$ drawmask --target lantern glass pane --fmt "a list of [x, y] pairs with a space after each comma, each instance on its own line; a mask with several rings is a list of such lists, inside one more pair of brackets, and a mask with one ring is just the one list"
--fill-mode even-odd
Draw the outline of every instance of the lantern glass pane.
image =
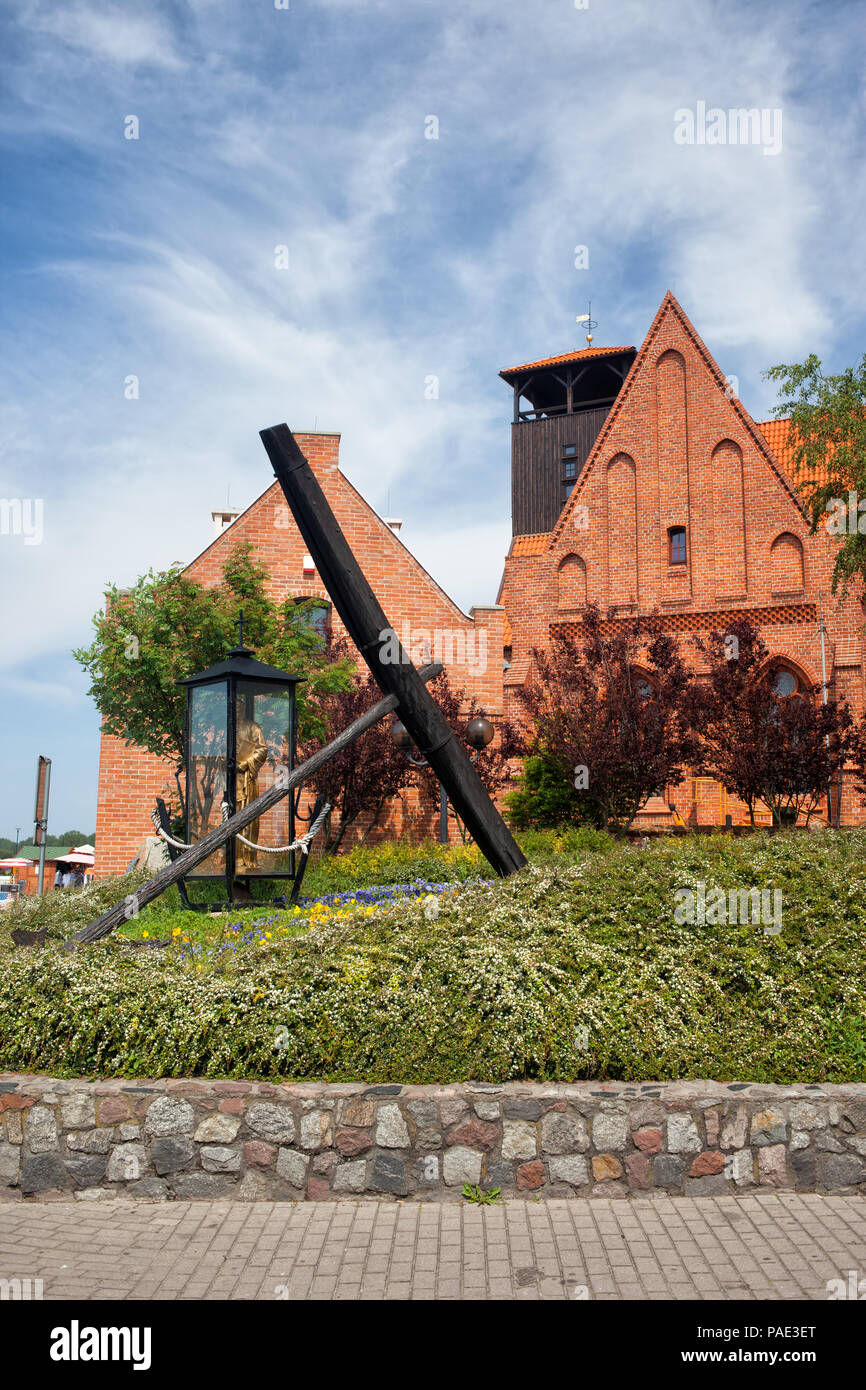
[[[192, 688], [189, 706], [189, 736], [187, 782], [188, 820], [188, 843], [195, 843], [220, 825], [222, 817], [222, 802], [226, 784], [227, 734], [227, 686], [224, 681]], [[221, 848], [189, 872], [190, 877], [203, 877], [225, 873], [225, 851]]]
[[[293, 686], [261, 681], [239, 680], [237, 684], [237, 761], [236, 806], [239, 810], [272, 787], [281, 767], [289, 771], [294, 765], [294, 751], [292, 742], [294, 695]], [[288, 794], [263, 816], [246, 827], [242, 833], [249, 840], [264, 846], [277, 847], [290, 843], [293, 838], [292, 797]], [[236, 875], [270, 877], [291, 871], [291, 856], [268, 853], [254, 849], [238, 840], [236, 844]]]

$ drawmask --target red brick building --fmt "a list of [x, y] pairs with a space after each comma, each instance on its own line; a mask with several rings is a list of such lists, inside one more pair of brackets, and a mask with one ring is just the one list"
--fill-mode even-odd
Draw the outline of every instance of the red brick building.
[[[689, 638], [723, 626], [726, 617], [745, 616], [758, 628], [788, 686], [827, 682], [831, 695], [845, 698], [857, 715], [863, 711], [863, 604], [854, 592], [841, 603], [831, 595], [832, 541], [824, 532], [812, 536], [795, 483], [786, 469], [787, 422], [754, 423], [674, 297], [667, 293], [641, 347], [593, 348], [505, 370], [501, 375], [514, 388], [513, 512], [516, 525], [498, 596], [508, 616], [504, 709], [516, 713], [515, 692], [529, 677], [532, 648], [546, 645], [552, 629], [574, 623], [586, 601], [597, 603], [611, 626], [637, 612], [658, 614], [665, 629], [679, 635], [692, 665], [699, 666]], [[747, 822], [746, 810], [711, 779], [693, 777], [669, 794], [653, 798], [637, 819], [646, 826], [672, 823], [671, 800], [688, 825]], [[849, 781], [840, 794], [842, 823], [863, 819], [862, 806]]]
[[[466, 616], [412, 555], [397, 535], [398, 522], [387, 523], [373, 511], [339, 469], [339, 434], [297, 434], [298, 439], [339, 522], [397, 634], [418, 665], [431, 658], [444, 660], [453, 685], [474, 696], [494, 721], [502, 712], [502, 658], [505, 614], [501, 606], [477, 606]], [[175, 791], [172, 766], [140, 749], [126, 746], [122, 739], [101, 735], [97, 820], [98, 865], [100, 876], [122, 872], [136, 854], [144, 836], [153, 833], [150, 818], [157, 797]], [[217, 585], [230, 550], [240, 542], [250, 542], [269, 570], [272, 597], [321, 598], [327, 607], [327, 593], [314, 568], [278, 484], [274, 483], [187, 567], [186, 573], [206, 585]], [[416, 828], [434, 836], [437, 832], [436, 816], [416, 803], [412, 807]], [[396, 807], [391, 824], [380, 833], [394, 833], [395, 824], [401, 826], [404, 807]], [[328, 613], [333, 635], [347, 637], [337, 615]]]
[[[546, 645], [553, 627], [575, 621], [587, 600], [598, 604], [611, 625], [638, 612], [658, 612], [665, 627], [688, 640], [734, 616], [746, 616], [759, 628], [778, 669], [803, 684], [827, 681], [831, 693], [847, 699], [857, 715], [863, 711], [863, 605], [854, 593], [840, 603], [831, 594], [832, 543], [826, 535], [811, 536], [797, 487], [786, 469], [786, 424], [753, 422], [674, 297], [666, 295], [641, 347], [590, 348], [502, 371], [515, 396], [512, 453], [513, 534], [496, 606], [475, 607], [465, 616], [411, 554], [391, 525], [376, 514], [339, 470], [339, 434], [297, 436], [389, 620], [420, 663], [427, 651], [443, 658], [455, 684], [474, 694], [490, 718], [520, 712], [515, 693], [530, 675], [532, 647]], [[173, 788], [169, 766], [105, 734], [101, 743], [97, 829], [100, 874], [117, 873], [127, 865], [150, 828], [155, 796]], [[276, 483], [192, 561], [186, 572], [206, 584], [218, 583], [228, 551], [239, 541], [250, 541], [269, 569], [274, 597], [327, 597]], [[653, 798], [637, 819], [647, 827], [672, 824], [671, 800], [688, 825], [746, 821], [746, 810], [712, 780], [693, 777], [669, 794]], [[843, 824], [864, 818], [849, 779], [840, 796]], [[414, 826], [435, 834], [433, 817]], [[403, 828], [396, 815], [382, 834]], [[345, 636], [335, 614], [332, 630]]]

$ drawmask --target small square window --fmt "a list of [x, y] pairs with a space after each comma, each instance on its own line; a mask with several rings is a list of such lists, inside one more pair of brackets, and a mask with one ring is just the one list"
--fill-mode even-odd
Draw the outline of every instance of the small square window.
[[567, 457], [572, 457], [576, 455], [577, 446], [573, 444], [564, 445], [563, 451], [563, 455]]

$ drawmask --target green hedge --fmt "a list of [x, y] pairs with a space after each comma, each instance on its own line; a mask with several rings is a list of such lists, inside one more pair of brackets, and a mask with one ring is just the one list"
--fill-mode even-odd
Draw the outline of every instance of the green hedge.
[[[210, 1075], [391, 1082], [502, 1081], [511, 1078], [664, 1080], [689, 1077], [777, 1082], [866, 1080], [866, 838], [862, 832], [715, 837], [664, 840], [645, 849], [619, 845], [602, 854], [564, 850], [507, 881], [469, 884], [440, 898], [439, 920], [427, 920], [423, 901], [324, 922], [302, 935], [237, 949], [227, 962], [201, 972], [180, 959], [179, 950], [141, 951], [115, 938], [69, 955], [52, 946], [40, 951], [13, 951], [0, 945], [0, 1059], [4, 1068], [88, 1075]], [[698, 884], [778, 888], [784, 897], [780, 934], [766, 936], [760, 926], [678, 925], [674, 919], [675, 890]]]

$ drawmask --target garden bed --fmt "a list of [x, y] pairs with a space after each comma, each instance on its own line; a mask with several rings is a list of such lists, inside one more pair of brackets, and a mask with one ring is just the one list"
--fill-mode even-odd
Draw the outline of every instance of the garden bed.
[[[118, 936], [71, 954], [57, 949], [64, 936], [101, 909], [94, 899], [116, 900], [134, 887], [134, 880], [99, 885], [91, 901], [67, 894], [4, 916], [0, 930], [0, 1067], [65, 1076], [200, 1076], [402, 1084], [544, 1080], [673, 1081], [692, 1076], [766, 1083], [846, 1083], [866, 1080], [866, 833], [695, 838], [661, 841], [643, 848], [605, 842], [601, 852], [547, 839], [524, 874], [491, 883], [437, 874], [443, 892], [297, 913], [258, 908], [214, 920], [177, 916], [169, 903], [128, 923], [129, 936], [171, 938], [173, 945], [154, 952]], [[782, 894], [783, 913], [776, 935], [753, 923], [677, 923], [677, 889], [729, 890], [759, 888]], [[14, 950], [7, 936], [12, 925], [37, 925], [40, 911], [51, 938], [44, 950]], [[213, 950], [232, 931], [236, 950]]]

